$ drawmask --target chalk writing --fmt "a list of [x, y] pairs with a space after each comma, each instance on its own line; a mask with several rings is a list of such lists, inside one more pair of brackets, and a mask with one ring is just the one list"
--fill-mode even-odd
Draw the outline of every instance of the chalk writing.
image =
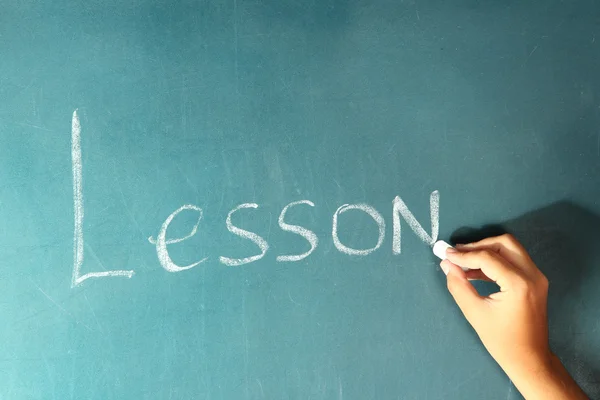
[[74, 215], [74, 262], [71, 287], [74, 287], [91, 278], [110, 277], [123, 277], [130, 278], [134, 275], [134, 270], [116, 270], [97, 272], [92, 272], [80, 275], [84, 259], [84, 233], [83, 229], [84, 215], [83, 178], [81, 144], [81, 124], [76, 110], [72, 114], [71, 147], [73, 183]]
[[[332, 231], [332, 236], [335, 247], [341, 252], [351, 255], [365, 256], [377, 250], [382, 244], [385, 237], [385, 223], [384, 219], [379, 212], [372, 207], [366, 204], [354, 204], [352, 205], [344, 204], [336, 210], [333, 216]], [[341, 243], [338, 236], [338, 216], [343, 213], [353, 209], [362, 211], [371, 216], [378, 226], [378, 237], [376, 245], [369, 249], [359, 250], [348, 247]]]
[[252, 240], [261, 250], [261, 254], [240, 259], [234, 259], [222, 256], [219, 259], [221, 263], [230, 266], [237, 266], [253, 262], [259, 260], [265, 255], [269, 248], [268, 243], [260, 236], [254, 233], [237, 227], [232, 224], [231, 219], [232, 214], [241, 209], [248, 208], [258, 208], [258, 205], [254, 203], [245, 203], [236, 207], [229, 212], [226, 221], [227, 229], [238, 236]]
[[[384, 217], [370, 204], [343, 204], [333, 213], [331, 236], [334, 245], [339, 252], [352, 256], [366, 256], [378, 250], [384, 242], [386, 225]], [[114, 270], [98, 272], [81, 273], [84, 260], [84, 217], [83, 172], [81, 144], [81, 124], [76, 110], [72, 117], [71, 141], [74, 211], [74, 223], [72, 288], [91, 278], [110, 277], [122, 277], [131, 278], [134, 274], [134, 270]], [[209, 256], [188, 265], [179, 266], [169, 256], [168, 245], [183, 242], [197, 234], [204, 211], [197, 205], [185, 204], [171, 213], [162, 224], [156, 237], [148, 236], [148, 241], [154, 245], [159, 263], [166, 271], [175, 273], [189, 270], [207, 261]], [[433, 191], [430, 196], [431, 235], [427, 232], [417, 220], [400, 196], [396, 196], [392, 202], [393, 235], [392, 242], [392, 254], [401, 254], [401, 219], [404, 219], [413, 232], [425, 243], [431, 246], [437, 241], [439, 230], [439, 191]], [[372, 218], [378, 229], [377, 241], [373, 247], [365, 249], [354, 249], [341, 242], [338, 233], [338, 222], [340, 217], [351, 209], [366, 213]], [[255, 203], [243, 203], [231, 209], [227, 215], [225, 222], [228, 231], [242, 238], [252, 241], [259, 249], [260, 253], [241, 258], [219, 257], [219, 262], [227, 266], [238, 266], [255, 262], [263, 258], [269, 250], [269, 244], [263, 237], [233, 224], [232, 215], [246, 209], [256, 209], [260, 206]], [[318, 247], [319, 239], [315, 232], [305, 227], [285, 222], [286, 214], [290, 208], [301, 205], [307, 205], [314, 208], [315, 204], [310, 200], [300, 200], [289, 203], [282, 209], [278, 219], [278, 224], [281, 230], [299, 235], [309, 243], [310, 247], [306, 252], [299, 254], [277, 255], [276, 262], [294, 262], [302, 260], [311, 255]], [[197, 213], [197, 219], [187, 235], [176, 238], [167, 238], [168, 229], [173, 220], [183, 211]]]
[[276, 260], [280, 262], [288, 262], [299, 261], [309, 256], [316, 248], [318, 244], [318, 238], [314, 232], [300, 226], [288, 224], [284, 222], [285, 214], [290, 207], [301, 204], [306, 204], [315, 207], [314, 203], [309, 200], [301, 200], [287, 204], [282, 210], [278, 220], [279, 225], [282, 230], [298, 234], [306, 239], [309, 243], [311, 247], [307, 252], [297, 255], [289, 255], [277, 256]]

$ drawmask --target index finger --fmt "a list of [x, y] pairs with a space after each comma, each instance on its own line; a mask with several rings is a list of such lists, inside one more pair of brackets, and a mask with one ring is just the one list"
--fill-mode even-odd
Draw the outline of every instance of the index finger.
[[534, 263], [525, 249], [517, 240], [515, 237], [509, 234], [505, 234], [499, 236], [486, 238], [477, 242], [456, 246], [461, 250], [466, 250], [470, 251], [477, 250], [489, 250], [497, 253], [511, 263], [513, 266], [523, 270], [531, 270], [536, 268]]
[[446, 250], [446, 256], [449, 261], [461, 267], [465, 267], [472, 270], [480, 270], [489, 278], [500, 286], [501, 291], [506, 291], [519, 276], [516, 269], [512, 266], [510, 262], [505, 259], [495, 252], [488, 250], [476, 250], [463, 252], [456, 249], [450, 248]]

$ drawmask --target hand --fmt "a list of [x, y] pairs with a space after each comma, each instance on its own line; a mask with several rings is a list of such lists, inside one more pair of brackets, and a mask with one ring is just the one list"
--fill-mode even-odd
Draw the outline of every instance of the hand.
[[[440, 264], [447, 276], [448, 289], [468, 321], [474, 328], [487, 350], [509, 376], [524, 396], [528, 399], [587, 399], [585, 395], [568, 374], [560, 362], [550, 351], [548, 337], [547, 308], [548, 280], [537, 267], [521, 244], [511, 234], [485, 239], [479, 242], [448, 249], [446, 253], [447, 259]], [[480, 296], [469, 280], [480, 279], [494, 281], [500, 287], [500, 291], [485, 297]], [[469, 268], [466, 272], [459, 267]]]

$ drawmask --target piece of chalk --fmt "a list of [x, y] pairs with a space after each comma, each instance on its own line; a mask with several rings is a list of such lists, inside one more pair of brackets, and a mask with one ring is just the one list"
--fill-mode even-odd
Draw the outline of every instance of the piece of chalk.
[[433, 253], [439, 258], [443, 260], [446, 259], [446, 251], [448, 248], [452, 248], [453, 247], [441, 239], [434, 244], [433, 249]]
[[[453, 248], [453, 246], [442, 240], [439, 240], [434, 244], [433, 249], [433, 253], [439, 258], [443, 260], [447, 259], [446, 258], [446, 250], [449, 248]], [[470, 269], [463, 267], [462, 267], [460, 268], [466, 271]]]

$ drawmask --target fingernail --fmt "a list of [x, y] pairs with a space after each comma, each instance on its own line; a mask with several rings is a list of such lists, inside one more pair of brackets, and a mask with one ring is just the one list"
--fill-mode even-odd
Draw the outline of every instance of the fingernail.
[[440, 262], [440, 266], [442, 270], [445, 274], [446, 275], [448, 274], [450, 267], [450, 262], [446, 260], [444, 260]]
[[457, 248], [461, 248], [467, 245], [464, 244], [456, 244], [455, 247]]
[[446, 254], [449, 254], [458, 253], [458, 250], [454, 248], [450, 247], [446, 249]]

